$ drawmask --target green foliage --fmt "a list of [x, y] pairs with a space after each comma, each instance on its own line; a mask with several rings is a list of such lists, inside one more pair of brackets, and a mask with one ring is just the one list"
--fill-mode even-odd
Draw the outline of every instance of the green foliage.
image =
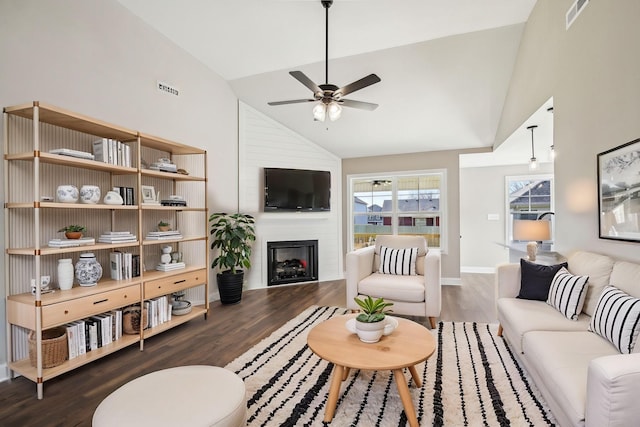
[[163, 220], [161, 220], [157, 225], [160, 227], [165, 227], [171, 225]]
[[211, 268], [219, 267], [221, 270], [228, 269], [234, 274], [239, 270], [243, 268], [250, 268], [251, 244], [256, 240], [255, 229], [255, 220], [253, 216], [246, 214], [237, 213], [233, 214], [221, 213], [214, 213], [208, 218], [211, 225], [210, 233], [212, 238], [211, 245], [211, 249], [219, 249], [218, 255], [212, 261]]
[[87, 231], [85, 226], [77, 225], [68, 225], [58, 230], [58, 232], [83, 232]]
[[364, 299], [354, 298], [355, 302], [360, 306], [363, 312], [356, 317], [358, 321], [366, 323], [372, 323], [382, 321], [385, 317], [385, 313], [391, 312], [386, 309], [394, 304], [390, 302], [386, 302], [382, 297], [375, 300], [370, 296], [366, 296]]

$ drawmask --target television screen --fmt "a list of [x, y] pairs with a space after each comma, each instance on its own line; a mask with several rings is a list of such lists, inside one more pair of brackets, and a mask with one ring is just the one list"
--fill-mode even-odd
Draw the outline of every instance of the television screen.
[[264, 168], [265, 187], [264, 202], [264, 211], [330, 211], [330, 204], [331, 175], [329, 171], [321, 171], [294, 169]]

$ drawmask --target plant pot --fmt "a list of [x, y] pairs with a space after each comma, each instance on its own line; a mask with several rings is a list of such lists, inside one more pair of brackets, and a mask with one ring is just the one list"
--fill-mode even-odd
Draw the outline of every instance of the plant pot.
[[165, 231], [170, 231], [170, 226], [168, 225], [166, 226], [158, 226], [158, 230], [162, 232]]
[[242, 296], [244, 277], [244, 272], [241, 271], [234, 273], [228, 270], [217, 274], [217, 281], [220, 298], [222, 304], [235, 304], [240, 302]]
[[83, 235], [83, 233], [78, 231], [77, 232], [69, 231], [67, 232], [65, 232], [65, 237], [68, 239], [80, 239]]
[[383, 335], [386, 323], [383, 318], [383, 320], [376, 322], [371, 323], [361, 322], [356, 320], [355, 324], [356, 332], [361, 341], [368, 343], [374, 343], [378, 342]]

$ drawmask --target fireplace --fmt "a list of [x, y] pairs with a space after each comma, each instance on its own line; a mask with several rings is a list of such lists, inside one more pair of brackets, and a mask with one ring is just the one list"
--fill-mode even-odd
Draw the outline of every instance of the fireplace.
[[318, 240], [304, 240], [302, 241], [285, 241], [267, 242], [268, 264], [268, 284], [269, 286], [318, 280]]

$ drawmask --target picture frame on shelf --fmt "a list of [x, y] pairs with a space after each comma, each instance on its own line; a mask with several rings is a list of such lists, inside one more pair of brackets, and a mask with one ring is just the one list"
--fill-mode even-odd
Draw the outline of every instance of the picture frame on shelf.
[[141, 185], [141, 192], [142, 200], [143, 204], [158, 204], [155, 188], [153, 186]]
[[635, 218], [640, 210], [640, 138], [634, 140], [598, 154], [597, 156], [598, 174], [599, 237], [603, 239], [619, 240], [623, 241], [640, 242], [640, 227]]

